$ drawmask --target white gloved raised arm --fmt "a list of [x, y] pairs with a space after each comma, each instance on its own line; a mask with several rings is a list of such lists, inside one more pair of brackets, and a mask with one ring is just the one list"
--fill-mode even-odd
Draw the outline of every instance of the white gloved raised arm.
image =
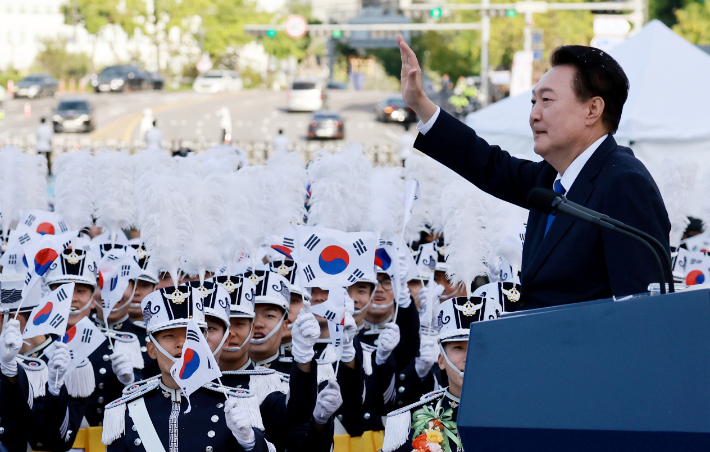
[[306, 300], [303, 307], [294, 323], [292, 331], [292, 354], [296, 362], [302, 364], [311, 363], [315, 353], [313, 348], [315, 344], [320, 336], [320, 327], [314, 315], [311, 311], [311, 304]]
[[384, 330], [380, 334], [378, 338], [378, 343], [376, 351], [375, 361], [377, 365], [382, 365], [389, 357], [394, 349], [396, 348], [400, 341], [400, 330], [398, 325], [392, 322], [391, 322], [386, 325]]
[[232, 397], [227, 400], [224, 409], [226, 422], [228, 427], [238, 442], [246, 451], [250, 451], [255, 447], [256, 441], [256, 437], [249, 418], [247, 411], [238, 407], [238, 399]]
[[322, 425], [326, 423], [331, 416], [339, 409], [343, 402], [343, 401], [339, 386], [337, 382], [333, 380], [329, 380], [327, 386], [318, 394], [315, 408], [313, 414], [315, 422]]
[[124, 386], [132, 384], [135, 379], [132, 362], [126, 354], [115, 352], [110, 357], [112, 364], [112, 369], [117, 378]]
[[2, 333], [0, 336], [0, 371], [7, 377], [16, 377], [18, 373], [18, 365], [16, 359], [23, 343], [20, 325], [19, 321], [15, 319], [11, 319], [4, 325]]
[[357, 331], [357, 325], [352, 315], [346, 314], [344, 320], [343, 349], [341, 360], [342, 362], [347, 363], [352, 362], [355, 358], [354, 338], [355, 338]]
[[70, 363], [71, 359], [67, 344], [60, 342], [55, 342], [55, 350], [48, 362], [48, 388], [50, 393], [56, 396], [59, 395], [61, 388], [64, 383], [64, 378]]
[[436, 338], [428, 337], [422, 337], [419, 352], [420, 356], [415, 358], [415, 369], [419, 378], [424, 378], [438, 360], [439, 352], [438, 344]]

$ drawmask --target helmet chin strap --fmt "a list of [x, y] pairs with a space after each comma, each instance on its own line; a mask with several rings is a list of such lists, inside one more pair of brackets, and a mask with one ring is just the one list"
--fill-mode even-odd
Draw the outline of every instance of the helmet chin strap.
[[361, 314], [369, 307], [372, 302], [374, 298], [374, 296], [378, 286], [378, 283], [374, 283], [372, 292], [368, 302], [364, 307], [358, 310], [354, 310], [353, 314], [351, 315], [355, 316]]
[[[136, 285], [134, 282], [133, 287], [134, 285], [133, 290], [131, 295], [126, 304], [119, 308], [115, 308], [115, 306], [111, 311], [112, 313], [117, 312], [118, 312], [126, 307], [127, 304], [130, 307], [134, 307], [132, 301], [134, 297], [136, 289]], [[138, 304], [138, 307], [140, 307], [140, 304]]]
[[458, 367], [453, 364], [448, 357], [446, 353], [442, 344], [440, 342], [439, 346], [441, 354], [443, 355], [446, 362], [454, 371], [458, 373], [458, 375], [462, 377], [464, 376], [464, 372], [458, 369]]
[[69, 315], [77, 315], [85, 311], [90, 307], [92, 299], [93, 299], [93, 294], [92, 296], [86, 304], [85, 306], [78, 310], [74, 311], [70, 311]]
[[252, 321], [249, 334], [241, 346], [235, 347], [228, 347], [224, 348], [225, 351], [232, 352], [240, 352], [250, 339], [253, 331], [253, 326], [254, 322]]
[[177, 358], [174, 357], [165, 350], [158, 342], [153, 336], [151, 331], [151, 333], [147, 333], [150, 339], [150, 341], [158, 350], [161, 353], [165, 356], [170, 359], [170, 361], [174, 363], [177, 362]]
[[263, 338], [257, 339], [252, 338], [250, 341], [251, 344], [257, 345], [265, 343], [266, 341], [276, 333], [283, 323], [283, 322], [288, 315], [288, 311], [286, 311], [283, 316], [280, 320], [278, 324]]
[[219, 352], [229, 336], [229, 329], [226, 329], [226, 330], [219, 344], [212, 353], [213, 353], [213, 357], [214, 356]]
[[385, 305], [380, 305], [374, 304], [372, 305], [372, 309], [376, 310], [380, 310], [380, 311], [389, 309], [390, 307], [394, 305], [395, 301], [393, 299], [393, 301]]

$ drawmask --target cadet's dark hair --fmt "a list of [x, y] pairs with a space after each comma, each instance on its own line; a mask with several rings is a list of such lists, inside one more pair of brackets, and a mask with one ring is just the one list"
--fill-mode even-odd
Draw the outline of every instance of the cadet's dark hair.
[[575, 67], [576, 75], [572, 87], [579, 102], [583, 102], [597, 96], [601, 97], [605, 103], [602, 119], [603, 124], [607, 126], [609, 132], [613, 134], [617, 131], [622, 113], [623, 106], [628, 97], [629, 81], [620, 65], [608, 53], [592, 47], [576, 45], [567, 45], [556, 48], [550, 56], [551, 66], [570, 65]]

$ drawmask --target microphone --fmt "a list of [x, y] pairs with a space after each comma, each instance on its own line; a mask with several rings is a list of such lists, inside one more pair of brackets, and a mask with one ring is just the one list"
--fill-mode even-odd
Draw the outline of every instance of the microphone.
[[[652, 254], [657, 266], [662, 294], [666, 293], [666, 281], [668, 281], [670, 292], [674, 292], [674, 288], [669, 257], [658, 240], [646, 233], [600, 213], [577, 204], [570, 201], [551, 190], [542, 188], [533, 188], [530, 193], [527, 200], [530, 207], [548, 215], [563, 215], [591, 224], [596, 227], [618, 233], [633, 239], [644, 245]], [[664, 256], [665, 266], [663, 265], [660, 256]]]

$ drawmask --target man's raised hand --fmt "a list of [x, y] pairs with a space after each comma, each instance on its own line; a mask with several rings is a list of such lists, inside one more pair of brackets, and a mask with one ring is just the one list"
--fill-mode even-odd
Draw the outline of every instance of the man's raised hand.
[[400, 34], [397, 38], [402, 62], [401, 77], [401, 90], [403, 99], [407, 105], [411, 107], [423, 122], [425, 123], [435, 114], [437, 106], [429, 100], [423, 88], [422, 75], [422, 71], [415, 54]]

